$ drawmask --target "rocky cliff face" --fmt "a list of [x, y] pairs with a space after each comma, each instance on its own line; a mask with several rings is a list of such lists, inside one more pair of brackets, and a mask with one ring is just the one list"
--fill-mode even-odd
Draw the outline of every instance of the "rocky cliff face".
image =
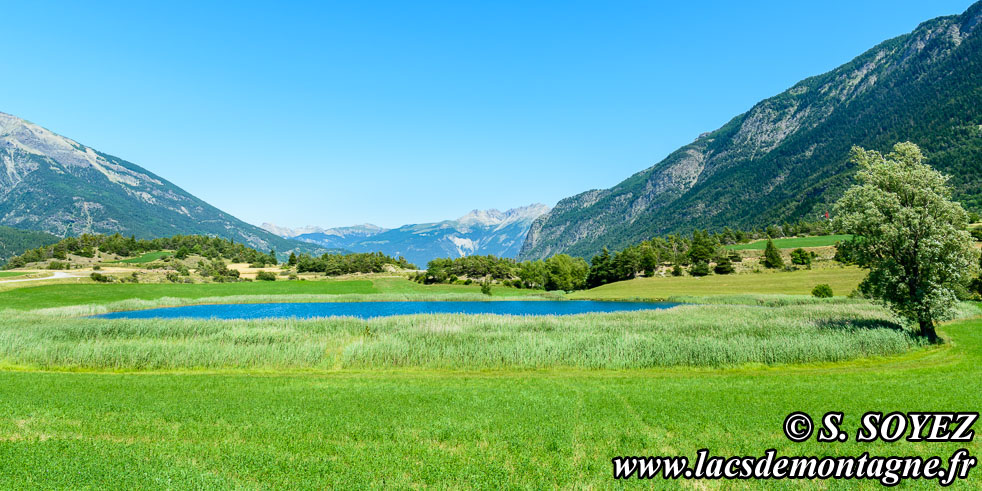
[[547, 206], [539, 204], [503, 211], [493, 210], [475, 210], [457, 219], [431, 223], [405, 225], [394, 229], [385, 229], [369, 224], [350, 227], [331, 228], [309, 227], [290, 229], [266, 223], [262, 226], [269, 231], [287, 232], [282, 236], [321, 245], [325, 247], [360, 252], [382, 252], [392, 256], [402, 256], [421, 267], [434, 258], [492, 254], [501, 257], [516, 257], [523, 243], [529, 228], [534, 220], [550, 210]]
[[217, 209], [158, 176], [136, 165], [98, 151], [12, 115], [0, 113], [0, 225], [48, 232], [62, 237], [84, 233], [121, 233], [146, 238], [186, 234], [205, 234], [233, 239], [264, 251], [273, 247], [282, 252], [294, 249], [299, 245], [241, 221]]
[[912, 33], [887, 41], [831, 72], [801, 81], [781, 94], [761, 102], [720, 129], [702, 135], [657, 164], [638, 173], [610, 189], [589, 191], [560, 201], [554, 209], [533, 222], [519, 258], [540, 258], [562, 252], [589, 257], [605, 246], [619, 248], [662, 233], [687, 232], [696, 227], [759, 226], [788, 219], [818, 218], [848, 183], [853, 170], [846, 161], [852, 144], [884, 150], [897, 141], [909, 140], [922, 145], [935, 166], [954, 175], [957, 197], [970, 207], [982, 206], [978, 153], [982, 147], [982, 78], [980, 74], [982, 5], [976, 4], [963, 14], [925, 22]]

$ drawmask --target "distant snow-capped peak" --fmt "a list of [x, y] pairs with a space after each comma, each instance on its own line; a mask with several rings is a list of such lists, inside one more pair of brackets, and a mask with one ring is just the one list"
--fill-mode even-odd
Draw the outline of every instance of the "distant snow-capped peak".
[[307, 234], [322, 234], [343, 237], [366, 237], [389, 230], [373, 224], [364, 224], [346, 227], [326, 228], [318, 226], [307, 226], [294, 228], [288, 227], [282, 227], [272, 223], [264, 222], [260, 227], [266, 230], [282, 237], [289, 238]]
[[478, 224], [486, 226], [511, 225], [509, 224], [528, 221], [529, 223], [550, 210], [549, 206], [539, 203], [512, 209], [502, 212], [496, 209], [482, 210], [474, 210], [456, 220], [462, 225], [471, 225]]

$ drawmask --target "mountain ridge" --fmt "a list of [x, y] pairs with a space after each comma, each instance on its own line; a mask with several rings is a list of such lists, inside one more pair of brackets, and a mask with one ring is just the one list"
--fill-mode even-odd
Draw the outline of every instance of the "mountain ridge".
[[244, 222], [214, 207], [163, 178], [137, 165], [86, 146], [22, 118], [0, 112], [0, 225], [47, 232], [60, 237], [91, 233], [121, 233], [142, 238], [151, 238], [185, 234], [213, 235], [238, 241], [261, 250], [275, 248], [281, 252], [296, 250], [316, 250], [307, 245], [287, 240]]
[[390, 229], [368, 224], [346, 227], [327, 228], [316, 226], [308, 226], [295, 228], [283, 227], [264, 222], [263, 228], [268, 231], [286, 234], [282, 236], [333, 248], [361, 252], [381, 252], [394, 256], [404, 256], [409, 261], [422, 266], [432, 259], [439, 257], [457, 257], [476, 254], [491, 254], [501, 257], [516, 257], [523, 242], [531, 222], [550, 209], [547, 205], [536, 204], [500, 211], [496, 209], [474, 210], [454, 220], [404, 225]]
[[982, 22], [982, 3], [975, 3], [962, 14], [924, 21], [913, 31], [881, 43], [834, 70], [802, 80], [780, 94], [759, 102], [715, 131], [705, 133], [652, 166], [633, 175], [611, 188], [590, 190], [565, 199], [532, 224], [519, 258], [540, 258], [563, 252], [588, 258], [606, 246], [617, 249], [657, 235], [706, 228], [761, 226], [786, 220], [820, 218], [847, 185], [854, 170], [847, 161], [852, 144], [885, 150], [897, 141], [910, 140], [922, 145], [934, 167], [953, 175], [956, 197], [972, 209], [982, 206], [980, 157], [982, 153], [982, 56], [978, 25]]

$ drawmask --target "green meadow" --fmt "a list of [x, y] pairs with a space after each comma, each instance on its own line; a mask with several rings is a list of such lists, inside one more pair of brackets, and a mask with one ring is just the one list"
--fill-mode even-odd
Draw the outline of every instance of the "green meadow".
[[[850, 239], [852, 235], [828, 235], [826, 236], [817, 236], [786, 238], [773, 239], [775, 246], [781, 249], [805, 248], [834, 246], [836, 242]], [[728, 245], [724, 247], [731, 250], [764, 250], [768, 241], [762, 240], [749, 243]]]
[[23, 276], [29, 273], [26, 272], [12, 271], [11, 271], [0, 271], [0, 278], [8, 278], [20, 276]]
[[641, 278], [608, 284], [589, 290], [571, 293], [568, 298], [577, 299], [597, 299], [606, 300], [629, 299], [666, 299], [677, 296], [707, 296], [752, 294], [757, 295], [785, 294], [790, 295], [810, 295], [811, 290], [818, 284], [829, 284], [836, 296], [846, 296], [854, 290], [866, 275], [865, 271], [855, 267], [827, 267], [829, 268], [802, 269], [791, 272], [763, 270], [758, 273], [751, 273], [697, 277], [690, 276]]

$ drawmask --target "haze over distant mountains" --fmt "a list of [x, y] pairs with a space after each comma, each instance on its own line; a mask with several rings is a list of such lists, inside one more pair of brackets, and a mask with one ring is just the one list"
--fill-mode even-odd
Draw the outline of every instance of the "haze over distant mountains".
[[972, 210], [982, 209], [982, 5], [976, 2], [964, 14], [939, 18], [922, 23], [911, 33], [888, 40], [833, 71], [803, 80], [786, 91], [761, 102], [715, 131], [705, 133], [659, 162], [611, 188], [591, 190], [563, 200], [533, 224], [519, 257], [542, 258], [562, 252], [589, 258], [605, 246], [616, 249], [656, 236], [674, 232], [689, 233], [693, 228], [754, 227], [798, 219], [819, 219], [850, 182], [855, 170], [848, 162], [852, 145], [884, 151], [899, 141], [912, 141], [923, 148], [930, 164], [951, 176], [956, 198]]
[[355, 252], [382, 252], [392, 256], [401, 256], [421, 267], [434, 258], [492, 254], [501, 257], [515, 257], [521, 248], [532, 221], [549, 211], [548, 205], [534, 204], [501, 212], [497, 210], [475, 210], [457, 219], [431, 223], [405, 225], [394, 229], [387, 229], [370, 224], [333, 228], [311, 226], [293, 229], [268, 223], [263, 223], [262, 228], [283, 237], [309, 242], [328, 248], [343, 249]]
[[54, 133], [38, 125], [8, 114], [0, 113], [0, 224], [22, 229], [48, 232], [60, 237], [91, 233], [120, 233], [145, 238], [172, 236], [178, 234], [203, 234], [232, 239], [263, 251], [274, 248], [281, 253], [299, 249], [318, 253], [321, 248], [288, 240], [237, 219], [199, 199], [161, 177], [134, 164], [101, 152]]

